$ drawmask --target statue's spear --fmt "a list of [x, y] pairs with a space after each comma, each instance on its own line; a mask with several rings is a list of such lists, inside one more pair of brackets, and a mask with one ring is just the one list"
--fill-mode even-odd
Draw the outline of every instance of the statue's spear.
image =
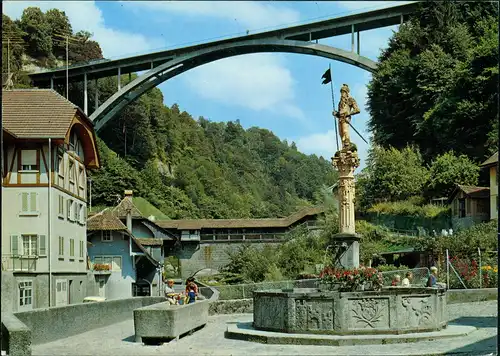
[[[322, 84], [327, 84], [329, 81], [331, 89], [332, 101], [333, 110], [335, 110], [335, 106], [334, 93], [333, 84], [331, 76], [331, 66], [329, 63], [329, 69], [324, 73], [322, 77], [323, 81]], [[335, 130], [335, 134], [337, 147], [337, 151], [339, 151], [339, 145], [337, 129], [337, 121], [338, 120], [334, 119]]]

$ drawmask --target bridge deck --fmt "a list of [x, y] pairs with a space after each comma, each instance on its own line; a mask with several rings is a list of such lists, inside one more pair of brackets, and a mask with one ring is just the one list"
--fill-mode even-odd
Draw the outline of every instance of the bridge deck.
[[[183, 47], [162, 51], [113, 60], [99, 60], [91, 63], [77, 64], [70, 66], [67, 75], [75, 80], [83, 80], [83, 74], [87, 73], [87, 79], [102, 78], [117, 75], [118, 67], [123, 74], [152, 69], [180, 55], [211, 47], [230, 43], [245, 42], [254, 40], [273, 39], [282, 39], [310, 41], [344, 35], [356, 31], [364, 31], [399, 24], [402, 16], [406, 19], [409, 14], [413, 13], [418, 5], [418, 1], [406, 4], [325, 20], [258, 33]], [[30, 74], [31, 78], [38, 84], [49, 82], [51, 78], [56, 79], [66, 77], [66, 67]]]

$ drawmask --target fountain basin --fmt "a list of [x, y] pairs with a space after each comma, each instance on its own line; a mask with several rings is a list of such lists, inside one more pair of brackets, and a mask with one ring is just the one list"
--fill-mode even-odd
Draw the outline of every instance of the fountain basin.
[[445, 289], [417, 287], [394, 287], [375, 291], [343, 292], [314, 289], [271, 290], [255, 291], [253, 297], [254, 304], [253, 327], [257, 330], [291, 333], [326, 334], [341, 335], [398, 334], [438, 331], [447, 326], [446, 303], [446, 293]]

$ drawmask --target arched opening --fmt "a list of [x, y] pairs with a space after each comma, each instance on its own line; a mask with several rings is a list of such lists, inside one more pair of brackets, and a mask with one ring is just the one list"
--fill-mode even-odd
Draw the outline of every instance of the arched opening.
[[245, 54], [272, 52], [306, 54], [335, 60], [350, 64], [371, 72], [375, 72], [377, 63], [355, 53], [324, 45], [309, 42], [286, 40], [256, 40], [245, 42], [233, 43], [199, 51], [182, 56], [161, 65], [149, 71], [128, 84], [112, 96], [95, 111], [90, 118], [94, 121], [96, 133], [130, 103], [152, 88], [178, 75], [196, 67], [222, 59]]

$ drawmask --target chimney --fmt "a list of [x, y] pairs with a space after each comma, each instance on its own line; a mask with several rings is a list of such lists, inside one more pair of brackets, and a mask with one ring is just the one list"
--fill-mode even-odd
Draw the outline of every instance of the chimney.
[[[126, 224], [127, 228], [131, 233], [132, 231], [132, 224], [131, 207], [128, 207], [127, 211], [126, 220]], [[133, 192], [132, 190], [125, 190], [124, 192], [125, 198], [130, 198], [128, 199], [132, 200]]]

